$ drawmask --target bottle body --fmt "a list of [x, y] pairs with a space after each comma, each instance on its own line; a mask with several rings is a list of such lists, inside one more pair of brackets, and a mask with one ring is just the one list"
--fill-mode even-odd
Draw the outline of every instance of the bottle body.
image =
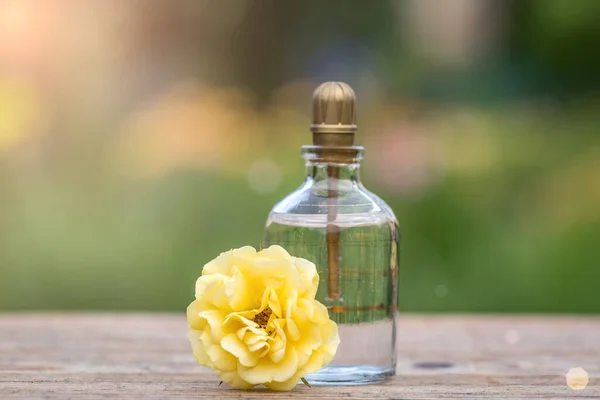
[[315, 263], [320, 277], [317, 299], [328, 308], [330, 316], [338, 325], [341, 341], [336, 356], [330, 365], [318, 372], [307, 376], [308, 381], [315, 384], [356, 384], [380, 381], [395, 373], [396, 353], [395, 345], [398, 279], [398, 224], [392, 211], [383, 201], [364, 188], [359, 179], [359, 162], [362, 155], [362, 147], [345, 148], [356, 153], [349, 163], [318, 153], [318, 146], [305, 146], [303, 150], [307, 168], [306, 180], [300, 188], [285, 198], [273, 208], [267, 221], [264, 239], [264, 246], [279, 244], [295, 256], [305, 258]]

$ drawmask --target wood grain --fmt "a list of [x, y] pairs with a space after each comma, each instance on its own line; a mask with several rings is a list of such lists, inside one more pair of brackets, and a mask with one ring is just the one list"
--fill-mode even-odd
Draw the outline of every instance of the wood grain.
[[[237, 391], [218, 385], [219, 379], [209, 371], [197, 365], [191, 354], [187, 339], [185, 317], [178, 315], [150, 314], [4, 314], [0, 316], [0, 398], [101, 398], [161, 399], [168, 398], [299, 398], [311, 399], [440, 398], [600, 398], [600, 317], [484, 316], [430, 316], [402, 315], [399, 322], [398, 361], [398, 375], [384, 384], [368, 386], [340, 387], [305, 387], [300, 385], [290, 393], [273, 393], [263, 390]], [[583, 391], [575, 392], [566, 385], [565, 374], [571, 367], [582, 367], [590, 374], [590, 382]]]

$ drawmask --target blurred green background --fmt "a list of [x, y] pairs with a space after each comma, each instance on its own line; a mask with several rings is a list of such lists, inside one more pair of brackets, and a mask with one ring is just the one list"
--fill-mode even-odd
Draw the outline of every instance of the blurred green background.
[[540, 0], [280, 1], [208, 0], [47, 1], [0, 0], [0, 310], [38, 309], [183, 310], [193, 296], [193, 285], [204, 263], [229, 248], [259, 244], [268, 210], [281, 198], [301, 184], [304, 173], [298, 147], [309, 142], [311, 91], [323, 80], [344, 80], [354, 87], [359, 100], [359, 144], [366, 146], [363, 182], [387, 201], [397, 214], [402, 230], [400, 307], [402, 311], [600, 312], [600, 73], [600, 0]]

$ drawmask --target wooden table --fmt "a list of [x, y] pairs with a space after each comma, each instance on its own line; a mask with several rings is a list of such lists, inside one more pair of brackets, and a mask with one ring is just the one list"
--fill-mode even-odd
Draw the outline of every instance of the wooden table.
[[[384, 384], [368, 386], [342, 387], [306, 387], [299, 385], [291, 393], [274, 393], [263, 390], [237, 391], [218, 385], [219, 379], [209, 371], [195, 364], [186, 335], [186, 323], [183, 315], [144, 314], [0, 314], [0, 398], [129, 398], [133, 399], [178, 398], [355, 398], [365, 399], [382, 398], [534, 398], [600, 397], [600, 317], [543, 316], [470, 316], [402, 315], [399, 322], [398, 375]], [[573, 367], [583, 367], [589, 374], [589, 384], [584, 390], [575, 392], [566, 385], [565, 374]]]

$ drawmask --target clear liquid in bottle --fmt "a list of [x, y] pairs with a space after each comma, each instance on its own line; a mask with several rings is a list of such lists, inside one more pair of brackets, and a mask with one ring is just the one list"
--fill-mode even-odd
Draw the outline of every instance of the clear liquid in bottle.
[[356, 384], [380, 381], [395, 373], [395, 351], [396, 323], [394, 298], [397, 294], [397, 225], [385, 214], [379, 216], [371, 214], [345, 214], [336, 221], [340, 232], [340, 269], [339, 300], [328, 297], [328, 280], [326, 234], [326, 215], [282, 214], [272, 213], [267, 224], [265, 245], [278, 244], [285, 248], [293, 255], [308, 259], [316, 264], [320, 279], [317, 299], [328, 308], [331, 319], [337, 322], [341, 341], [336, 356], [330, 365], [315, 374], [306, 377], [311, 384]]

